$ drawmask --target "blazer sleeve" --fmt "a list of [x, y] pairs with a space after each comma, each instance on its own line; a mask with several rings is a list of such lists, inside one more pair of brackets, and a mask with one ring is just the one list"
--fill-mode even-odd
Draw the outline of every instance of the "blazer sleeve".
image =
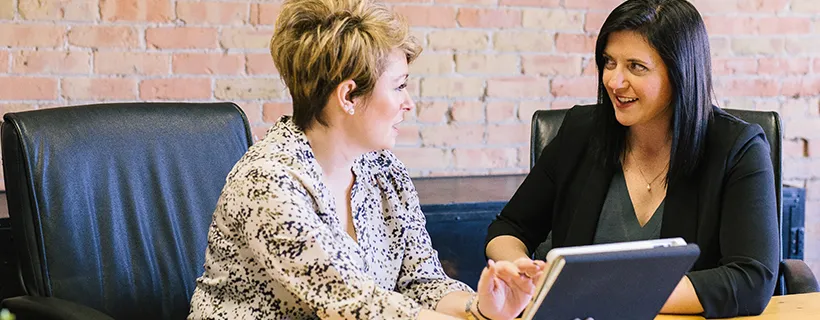
[[487, 236], [485, 240], [485, 248], [490, 241], [496, 237], [505, 235], [514, 236], [523, 242], [527, 247], [528, 255], [532, 255], [539, 244], [545, 240], [548, 234], [552, 229], [552, 210], [556, 194], [555, 166], [562, 156], [566, 157], [565, 150], [569, 127], [573, 117], [573, 110], [569, 110], [555, 138], [546, 146], [530, 172], [501, 212], [489, 226]]
[[739, 137], [728, 161], [728, 168], [720, 212], [719, 240], [722, 256], [716, 268], [692, 272], [688, 274], [704, 310], [704, 316], [708, 318], [760, 314], [764, 310], [773, 294], [778, 267], [779, 237], [773, 171], [768, 145], [759, 126], [749, 126]]

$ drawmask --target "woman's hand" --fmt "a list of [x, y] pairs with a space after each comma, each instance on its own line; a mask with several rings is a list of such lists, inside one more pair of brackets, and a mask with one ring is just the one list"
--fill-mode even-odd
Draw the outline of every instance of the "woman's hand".
[[515, 319], [527, 306], [535, 292], [537, 279], [542, 275], [545, 265], [544, 261], [534, 261], [527, 258], [521, 258], [513, 262], [505, 261], [495, 262], [489, 259], [488, 264], [482, 272], [477, 289], [478, 296], [476, 306], [481, 314], [493, 320]]

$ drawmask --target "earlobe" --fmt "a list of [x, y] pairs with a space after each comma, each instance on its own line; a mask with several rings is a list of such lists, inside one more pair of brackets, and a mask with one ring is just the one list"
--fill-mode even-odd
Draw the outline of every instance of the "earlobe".
[[336, 98], [338, 102], [338, 105], [342, 107], [345, 112], [351, 115], [355, 113], [353, 100], [351, 97], [351, 93], [356, 89], [356, 83], [351, 78], [339, 84], [336, 91]]

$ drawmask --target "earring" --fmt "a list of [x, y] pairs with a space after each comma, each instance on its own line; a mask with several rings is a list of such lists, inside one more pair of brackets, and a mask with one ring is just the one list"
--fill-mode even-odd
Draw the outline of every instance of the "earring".
[[350, 115], [354, 115], [355, 111], [352, 105], [349, 105], [347, 109], [347, 111]]

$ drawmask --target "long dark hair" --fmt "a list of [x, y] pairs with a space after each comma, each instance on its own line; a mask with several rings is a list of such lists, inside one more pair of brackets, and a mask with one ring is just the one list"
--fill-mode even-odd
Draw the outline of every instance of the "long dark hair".
[[672, 141], [669, 168], [666, 178], [667, 183], [683, 178], [695, 170], [703, 155], [705, 136], [712, 113], [712, 97], [711, 62], [708, 36], [701, 16], [693, 5], [685, 0], [628, 0], [612, 11], [603, 24], [596, 43], [595, 56], [598, 72], [598, 105], [595, 116], [602, 131], [597, 138], [596, 155], [611, 169], [618, 165], [626, 146], [626, 128], [617, 121], [612, 103], [603, 81], [603, 72], [605, 65], [604, 51], [611, 33], [619, 31], [634, 31], [644, 36], [647, 41], [659, 54], [668, 70], [668, 77], [674, 90], [671, 103], [673, 114], [671, 121]]

